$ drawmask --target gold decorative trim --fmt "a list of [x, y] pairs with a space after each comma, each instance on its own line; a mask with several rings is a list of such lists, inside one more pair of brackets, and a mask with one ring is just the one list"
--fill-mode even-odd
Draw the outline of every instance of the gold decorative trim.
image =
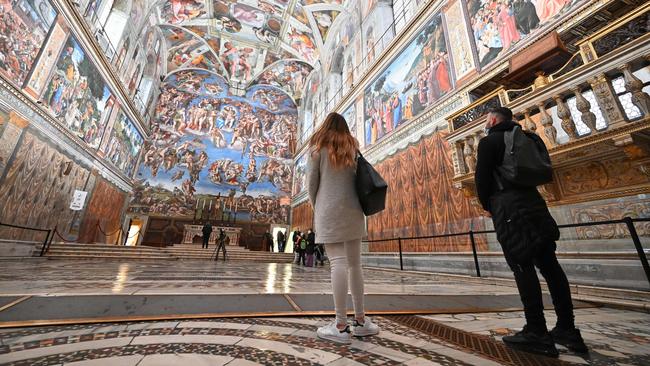
[[303, 311], [291, 297], [287, 294], [283, 294], [283, 296], [291, 306], [294, 310], [299, 312]]
[[30, 295], [28, 296], [24, 296], [17, 299], [1, 307], [0, 308], [0, 312], [1, 312], [8, 309], [25, 301], [31, 298], [32, 296]]

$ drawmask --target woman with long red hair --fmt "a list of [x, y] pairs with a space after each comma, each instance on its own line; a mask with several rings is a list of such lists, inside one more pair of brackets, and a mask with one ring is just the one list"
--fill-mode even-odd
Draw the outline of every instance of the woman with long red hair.
[[[361, 261], [361, 239], [365, 234], [364, 215], [355, 189], [356, 167], [356, 158], [358, 150], [358, 142], [351, 134], [344, 117], [336, 113], [330, 113], [310, 141], [307, 179], [309, 198], [314, 210], [314, 225], [317, 243], [323, 243], [329, 258], [331, 270], [331, 278], [336, 317], [335, 321], [317, 329], [318, 337], [336, 342], [347, 344], [351, 343], [351, 333], [355, 336], [370, 336], [378, 333], [380, 328], [364, 315], [364, 288]], [[351, 329], [347, 322], [347, 313], [346, 304], [348, 289], [348, 276], [355, 314]]]

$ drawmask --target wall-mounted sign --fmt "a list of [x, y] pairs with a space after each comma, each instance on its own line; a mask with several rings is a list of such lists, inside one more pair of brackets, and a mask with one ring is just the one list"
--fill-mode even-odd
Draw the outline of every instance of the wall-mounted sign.
[[77, 211], [82, 210], [88, 192], [84, 191], [75, 190], [72, 201], [70, 207], [70, 209]]

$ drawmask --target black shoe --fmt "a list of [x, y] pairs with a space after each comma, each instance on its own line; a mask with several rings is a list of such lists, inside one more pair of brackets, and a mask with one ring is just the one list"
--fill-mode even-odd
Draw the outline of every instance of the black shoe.
[[550, 333], [555, 343], [562, 345], [566, 347], [570, 350], [574, 352], [581, 353], [588, 353], [589, 351], [583, 339], [579, 330], [575, 328], [569, 330], [561, 329], [556, 326]]
[[502, 340], [508, 346], [514, 349], [526, 352], [533, 353], [555, 358], [559, 357], [559, 353], [555, 346], [553, 339], [549, 333], [536, 333], [528, 330], [526, 326], [524, 329], [511, 336], [504, 336]]

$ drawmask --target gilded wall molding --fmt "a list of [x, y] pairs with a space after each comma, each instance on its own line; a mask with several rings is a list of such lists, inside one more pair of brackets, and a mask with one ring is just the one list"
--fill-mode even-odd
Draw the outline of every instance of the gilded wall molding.
[[14, 111], [26, 120], [30, 122], [29, 127], [33, 128], [40, 132], [81, 163], [90, 169], [97, 169], [100, 175], [117, 186], [122, 190], [128, 193], [132, 192], [132, 187], [131, 180], [121, 172], [98, 156], [96, 151], [92, 150], [82, 141], [78, 137], [74, 135], [58, 121], [49, 115], [42, 106], [36, 103], [0, 76], [0, 101], [6, 108]]

